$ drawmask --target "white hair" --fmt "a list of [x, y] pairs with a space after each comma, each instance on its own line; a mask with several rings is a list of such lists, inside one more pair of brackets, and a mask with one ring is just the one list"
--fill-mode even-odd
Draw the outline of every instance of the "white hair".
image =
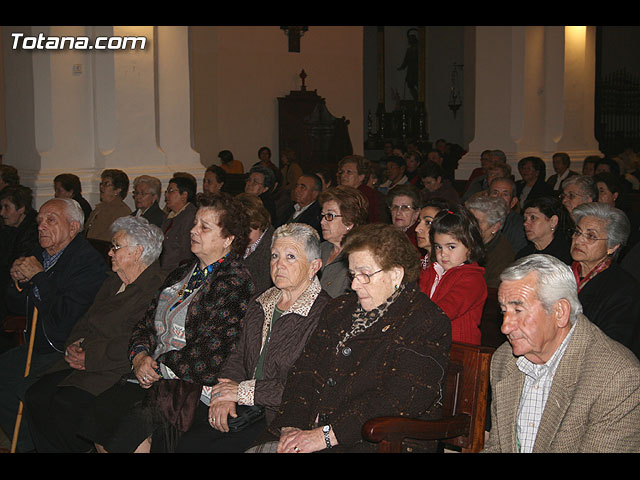
[[151, 224], [144, 217], [128, 216], [117, 218], [111, 225], [111, 231], [114, 236], [117, 232], [122, 232], [132, 244], [143, 246], [143, 251], [141, 256], [141, 260], [145, 266], [148, 266], [158, 259], [161, 252], [164, 236], [161, 229], [155, 225]]
[[277, 238], [288, 237], [293, 238], [301, 242], [305, 251], [305, 253], [309, 262], [321, 258], [320, 239], [319, 235], [315, 229], [307, 224], [297, 223], [289, 223], [281, 226], [276, 229], [272, 237], [272, 248]]
[[70, 198], [53, 198], [45, 203], [54, 202], [60, 202], [64, 203], [64, 210], [67, 221], [72, 222], [79, 222], [81, 230], [85, 220], [84, 212], [80, 205], [77, 201]]
[[536, 273], [536, 294], [546, 312], [551, 313], [553, 307], [558, 300], [565, 299], [569, 302], [571, 307], [570, 320], [573, 325], [578, 314], [582, 312], [582, 306], [578, 296], [576, 279], [570, 267], [555, 257], [544, 254], [534, 254], [522, 258], [518, 260], [504, 270], [500, 276], [500, 281], [514, 281], [521, 280], [531, 273]]

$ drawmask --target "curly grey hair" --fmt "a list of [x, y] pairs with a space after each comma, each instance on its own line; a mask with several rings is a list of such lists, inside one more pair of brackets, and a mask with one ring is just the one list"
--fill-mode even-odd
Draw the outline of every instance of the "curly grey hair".
[[[583, 217], [593, 217], [603, 221], [605, 226], [607, 239], [607, 246], [610, 248], [625, 245], [631, 232], [630, 222], [627, 216], [622, 210], [603, 203], [594, 202], [579, 205], [573, 209], [572, 214], [577, 225]], [[619, 247], [614, 254], [615, 257], [620, 250]]]
[[319, 235], [315, 229], [307, 224], [297, 223], [289, 223], [281, 226], [276, 229], [272, 237], [271, 248], [278, 238], [293, 238], [301, 242], [302, 242], [308, 262], [321, 258], [320, 239]]
[[584, 196], [590, 197], [593, 202], [597, 201], [598, 197], [598, 193], [597, 186], [592, 176], [584, 175], [574, 175], [569, 177], [568, 177], [562, 182], [561, 187], [563, 191], [567, 186], [572, 185], [576, 185]]
[[149, 185], [150, 193], [154, 195], [159, 196], [161, 192], [161, 181], [157, 178], [152, 176], [146, 175], [142, 175], [135, 178], [133, 184], [134, 190], [137, 185], [141, 184], [145, 184]]
[[509, 212], [505, 201], [499, 197], [490, 197], [482, 194], [474, 195], [465, 202], [465, 206], [469, 209], [476, 210], [485, 214], [487, 222], [491, 226], [495, 226], [498, 222], [503, 226]]
[[128, 216], [117, 218], [111, 225], [111, 231], [114, 236], [118, 232], [123, 232], [131, 244], [143, 246], [143, 250], [141, 260], [145, 266], [148, 266], [158, 259], [162, 250], [164, 236], [161, 229], [155, 225], [151, 224], [144, 217]]
[[556, 302], [565, 298], [571, 305], [570, 322], [574, 324], [578, 314], [583, 313], [582, 305], [578, 297], [577, 284], [575, 277], [570, 267], [555, 257], [545, 254], [532, 254], [519, 259], [504, 270], [500, 276], [500, 281], [516, 281], [521, 280], [532, 272], [536, 274], [536, 283], [535, 288], [536, 294], [546, 312], [550, 314]]

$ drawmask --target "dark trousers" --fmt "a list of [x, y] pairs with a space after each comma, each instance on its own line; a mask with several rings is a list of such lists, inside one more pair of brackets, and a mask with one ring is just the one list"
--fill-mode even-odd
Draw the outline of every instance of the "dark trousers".
[[94, 400], [95, 396], [79, 388], [71, 386], [57, 386], [70, 374], [72, 370], [69, 369], [45, 375], [27, 390], [25, 397], [26, 413], [32, 440], [38, 453], [79, 453], [88, 451], [93, 447], [93, 443], [81, 438], [77, 434], [83, 415]]
[[211, 427], [208, 420], [208, 407], [204, 403], [200, 402], [197, 408], [193, 424], [189, 431], [183, 434], [177, 444], [176, 452], [181, 453], [242, 453], [252, 446], [254, 441], [266, 430], [266, 423], [264, 419], [249, 426], [239, 432], [221, 432]]
[[[31, 362], [29, 377], [24, 377], [28, 348], [26, 344], [11, 349], [0, 355], [0, 426], [8, 437], [12, 439], [20, 402], [24, 400], [25, 391], [34, 383], [58, 361], [64, 357], [61, 353], [55, 352], [42, 354], [34, 352]], [[26, 407], [24, 407], [20, 430], [16, 449], [20, 452], [32, 451], [34, 447], [29, 433], [28, 420], [25, 414]]]

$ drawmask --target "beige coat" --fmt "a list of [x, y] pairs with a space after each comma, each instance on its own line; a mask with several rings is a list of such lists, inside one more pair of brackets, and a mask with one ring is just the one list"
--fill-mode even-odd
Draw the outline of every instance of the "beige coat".
[[[640, 452], [640, 364], [635, 356], [627, 349], [607, 336], [584, 316], [580, 314], [575, 330], [556, 372], [539, 428], [533, 451], [537, 453], [586, 452]], [[518, 369], [510, 344], [506, 342], [493, 354], [491, 368], [492, 403], [491, 408], [492, 428], [484, 452], [499, 453], [516, 453], [516, 417], [525, 375]]]

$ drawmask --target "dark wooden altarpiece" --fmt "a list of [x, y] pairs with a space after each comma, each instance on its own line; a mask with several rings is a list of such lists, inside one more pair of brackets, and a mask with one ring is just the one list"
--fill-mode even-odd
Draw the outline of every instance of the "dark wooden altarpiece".
[[304, 172], [314, 173], [328, 168], [335, 169], [338, 163], [344, 156], [354, 154], [348, 131], [349, 120], [344, 117], [338, 118], [332, 115], [327, 108], [325, 99], [317, 94], [317, 90], [308, 91], [305, 85], [306, 74], [303, 69], [300, 75], [302, 81], [301, 89], [292, 91], [287, 96], [278, 98], [279, 120], [279, 149], [281, 153], [288, 148], [296, 151], [296, 158]]

